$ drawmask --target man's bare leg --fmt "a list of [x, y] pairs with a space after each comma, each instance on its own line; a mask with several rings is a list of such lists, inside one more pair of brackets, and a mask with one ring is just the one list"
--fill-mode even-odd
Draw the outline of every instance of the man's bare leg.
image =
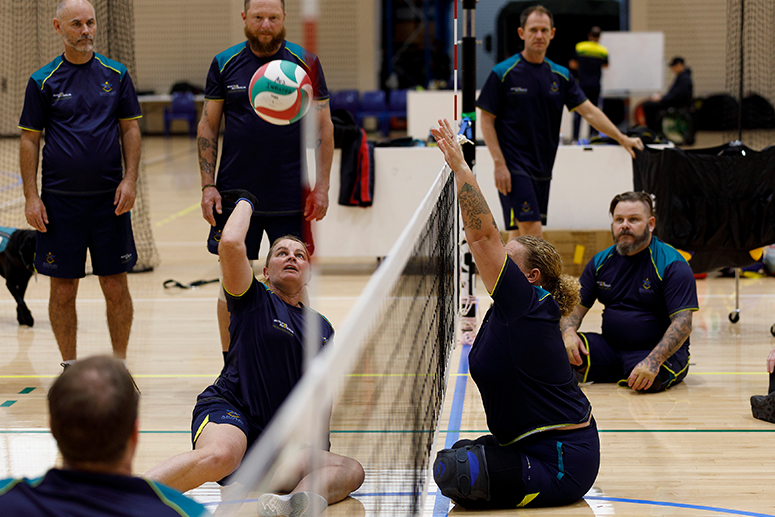
[[99, 277], [100, 284], [106, 301], [107, 320], [114, 356], [121, 359], [126, 359], [128, 343], [133, 317], [133, 305], [127, 282], [127, 273], [121, 273], [116, 275], [104, 276]]
[[79, 279], [66, 279], [50, 277], [50, 286], [49, 316], [52, 327], [63, 361], [76, 360], [76, 342], [77, 326], [76, 301]]
[[[518, 222], [518, 231], [513, 230], [509, 232], [509, 241], [516, 237], [520, 235], [528, 235], [538, 237], [542, 237], [542, 226], [540, 221], [527, 221], [523, 222]], [[512, 233], [516, 233], [517, 234], [512, 236]]]

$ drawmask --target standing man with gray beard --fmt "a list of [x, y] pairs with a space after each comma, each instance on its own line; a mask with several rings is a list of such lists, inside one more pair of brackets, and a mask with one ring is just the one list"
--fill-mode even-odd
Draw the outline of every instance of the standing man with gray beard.
[[[580, 302], [572, 314], [561, 319], [561, 328], [569, 360], [576, 370], [579, 382], [617, 382], [620, 386], [646, 392], [660, 392], [678, 383], [688, 374], [689, 350], [689, 337], [692, 327], [692, 311], [699, 310], [694, 276], [687, 262], [677, 250], [652, 235], [655, 225], [652, 197], [646, 192], [628, 192], [615, 196], [610, 205], [614, 245], [596, 254], [586, 266], [580, 280], [581, 285]], [[578, 332], [582, 320], [597, 299], [604, 305], [602, 333]]]
[[[21, 118], [20, 167], [26, 201], [25, 214], [28, 223], [37, 230], [34, 270], [50, 278], [49, 316], [65, 369], [76, 361], [77, 314], [76, 299], [80, 279], [85, 276], [86, 253], [89, 249], [93, 273], [97, 277], [106, 302], [107, 321], [114, 356], [125, 362], [133, 315], [133, 307], [126, 274], [135, 265], [137, 258], [130, 213], [136, 198], [136, 186], [141, 149], [141, 136], [138, 120], [142, 116], [136, 93], [127, 67], [93, 51], [97, 22], [93, 6], [87, 0], [64, 0], [57, 5], [53, 27], [63, 40], [64, 52], [32, 75], [28, 82]], [[43, 142], [40, 195], [37, 183], [40, 147]]]

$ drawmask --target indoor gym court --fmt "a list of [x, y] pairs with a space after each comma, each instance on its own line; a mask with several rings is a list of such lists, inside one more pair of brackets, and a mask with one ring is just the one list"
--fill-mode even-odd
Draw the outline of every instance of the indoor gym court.
[[[591, 401], [601, 437], [601, 469], [593, 489], [581, 502], [562, 508], [477, 512], [482, 515], [649, 515], [775, 515], [772, 481], [775, 464], [769, 445], [775, 426], [751, 417], [749, 396], [767, 393], [766, 355], [774, 344], [769, 330], [775, 319], [771, 309], [775, 292], [772, 277], [740, 280], [740, 322], [731, 324], [727, 315], [735, 308], [734, 279], [711, 276], [697, 282], [700, 311], [694, 314], [690, 371], [684, 382], [661, 394], [643, 395], [611, 385], [591, 385], [583, 388]], [[216, 378], [223, 364], [215, 319], [216, 283], [189, 290], [162, 287], [169, 278], [183, 283], [218, 278], [218, 264], [204, 247], [207, 228], [200, 211], [200, 181], [194, 142], [185, 137], [144, 136], [143, 159], [150, 224], [162, 262], [152, 272], [129, 275], [135, 313], [127, 361], [141, 391], [141, 442], [133, 467], [138, 475], [162, 460], [190, 448], [190, 417], [196, 395]], [[38, 476], [61, 461], [47, 427], [45, 395], [59, 371], [59, 354], [47, 317], [48, 277], [36, 276], [31, 282], [25, 298], [36, 320], [33, 329], [17, 325], [14, 302], [4, 289], [0, 302], [0, 477]], [[682, 52], [695, 67], [697, 84], [709, 91], [725, 89], [724, 76], [717, 65], [724, 60], [725, 42], [719, 29], [725, 27], [727, 1], [630, 1], [631, 30], [663, 31], [668, 35], [665, 52]], [[197, 10], [214, 9], [207, 21], [230, 28], [203, 39], [198, 31], [165, 30], [164, 17], [148, 18], [148, 9], [137, 8], [138, 55], [158, 54], [159, 60], [138, 62], [140, 73], [167, 87], [184, 59], [163, 60], [171, 52], [205, 55], [205, 62], [242, 29], [236, 16], [241, 1], [230, 1], [230, 10], [213, 8], [210, 2], [169, 2], [168, 16], [191, 25]], [[466, 373], [466, 347], [458, 346], [453, 353], [435, 447], [486, 433], [486, 423], [477, 390]], [[376, 256], [370, 259], [320, 260], [312, 307], [325, 314], [337, 329], [376, 267]], [[341, 8], [324, 12], [323, 17], [338, 17], [360, 31], [337, 50], [337, 60], [326, 60], [327, 39], [319, 52], [333, 88], [340, 88], [335, 71], [362, 90], [373, 88], [374, 55], [357, 43], [373, 36], [373, 26], [362, 19], [377, 16], [366, 1], [350, 12]], [[95, 277], [82, 279], [78, 299], [80, 357], [110, 351], [103, 298]], [[327, 515], [402, 514], [400, 504], [389, 511], [374, 511], [376, 499], [389, 502], [407, 487], [406, 477], [396, 468], [394, 490], [374, 492], [368, 475], [383, 466], [365, 464], [367, 481], [352, 497], [327, 509]], [[364, 401], [344, 398], [335, 411], [331, 435], [332, 451], [359, 458], [357, 411], [352, 409]], [[445, 516], [451, 506], [429, 481], [423, 514]], [[216, 509], [221, 496], [216, 484], [208, 484], [188, 494]], [[729, 141], [725, 134], [698, 134], [695, 147], [708, 147]], [[290, 39], [298, 39], [300, 20], [297, 4], [289, 2]], [[596, 305], [587, 316], [581, 330], [599, 329], [601, 308]], [[347, 75], [351, 63], [370, 66], [367, 80]], [[480, 284], [478, 291], [481, 318], [490, 301]], [[3, 158], [18, 152], [18, 146], [4, 147], [14, 139], [1, 139]], [[562, 179], [556, 178], [552, 199], [560, 204]], [[255, 515], [255, 503], [249, 500], [239, 515]], [[431, 160], [429, 175], [443, 165], [440, 154]], [[479, 147], [479, 165], [486, 169], [487, 149]], [[489, 6], [480, 5], [479, 21], [487, 19]], [[332, 24], [321, 24], [321, 34], [325, 36]], [[391, 230], [375, 236], [393, 240]], [[366, 437], [378, 448], [380, 438]], [[604, 205], [591, 203], [599, 213]], [[337, 194], [332, 184], [331, 204]], [[174, 38], [165, 45], [162, 36]], [[576, 155], [563, 158], [572, 163]]]
[[[601, 469], [592, 491], [581, 501], [568, 507], [490, 512], [497, 515], [630, 516], [675, 515], [775, 515], [771, 478], [775, 465], [769, 446], [775, 426], [751, 417], [749, 396], [766, 393], [768, 378], [764, 370], [765, 359], [774, 342], [769, 331], [775, 294], [774, 278], [742, 279], [740, 293], [741, 318], [738, 324], [731, 324], [727, 316], [734, 307], [734, 279], [711, 276], [697, 283], [701, 311], [694, 313], [690, 372], [685, 381], [663, 393], [644, 395], [610, 385], [590, 385], [583, 389], [591, 401], [601, 436]], [[157, 462], [190, 448], [190, 415], [196, 395], [217, 376], [222, 364], [214, 311], [217, 283], [188, 290], [163, 288], [163, 282], [174, 278], [182, 283], [218, 277], [217, 261], [203, 247], [207, 229], [199, 208], [199, 181], [195, 174], [197, 159], [193, 142], [185, 137], [166, 138], [146, 137], [143, 158], [149, 186], [152, 226], [162, 262], [153, 272], [129, 275], [135, 313], [127, 361], [141, 391], [141, 440], [134, 467], [139, 475]], [[58, 351], [47, 317], [48, 278], [39, 275], [31, 281], [26, 300], [36, 320], [34, 328], [18, 326], [11, 295], [0, 296], [0, 412], [3, 424], [0, 433], [0, 476], [37, 476], [58, 462], [56, 445], [47, 429], [45, 393], [60, 369]], [[450, 439], [478, 436], [486, 432], [484, 413], [474, 385], [461, 368], [462, 346], [453, 352], [445, 404], [441, 414], [437, 448]], [[311, 303], [337, 327], [369, 278], [372, 262], [328, 263], [320, 261], [317, 292]], [[79, 316], [79, 356], [110, 352], [104, 302], [95, 277], [87, 276], [82, 282], [77, 304]], [[367, 482], [352, 498], [328, 508], [327, 515], [366, 515], [373, 495], [368, 490], [367, 464]], [[346, 397], [331, 436], [333, 452], [358, 455], [347, 446], [354, 429], [347, 429]], [[444, 515], [448, 510], [430, 482], [424, 515]], [[190, 492], [195, 498], [213, 503], [220, 499], [214, 483]], [[595, 329], [600, 324], [600, 308], [596, 305], [585, 319], [582, 329]], [[490, 302], [480, 285], [478, 295], [483, 310]], [[253, 515], [254, 505], [247, 504], [239, 515]]]

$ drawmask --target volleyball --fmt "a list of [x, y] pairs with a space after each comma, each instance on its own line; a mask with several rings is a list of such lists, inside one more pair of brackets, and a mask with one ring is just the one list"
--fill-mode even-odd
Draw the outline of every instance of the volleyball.
[[303, 68], [295, 63], [284, 60], [273, 60], [260, 67], [253, 76], [250, 82], [248, 90], [251, 105], [258, 116], [270, 123], [277, 125], [287, 125], [295, 122], [302, 118], [309, 107], [313, 94], [311, 80]]

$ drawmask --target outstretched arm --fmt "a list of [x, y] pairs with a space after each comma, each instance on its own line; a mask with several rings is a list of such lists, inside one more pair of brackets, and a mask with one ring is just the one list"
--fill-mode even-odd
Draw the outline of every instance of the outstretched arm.
[[583, 360], [581, 354], [588, 355], [589, 353], [578, 333], [580, 325], [589, 309], [578, 304], [570, 315], [561, 318], [560, 327], [570, 363], [575, 366], [582, 366]]
[[689, 336], [692, 329], [692, 311], [684, 310], [671, 316], [671, 323], [661, 340], [648, 356], [635, 367], [629, 376], [628, 385], [634, 390], [644, 390], [650, 387], [657, 375], [662, 364], [679, 349]]
[[467, 241], [487, 291], [492, 292], [496, 284], [506, 257], [506, 253], [496, 223], [472, 172], [465, 160], [452, 125], [447, 119], [439, 120], [440, 128], [430, 129], [455, 176], [460, 208]]
[[636, 157], [633, 148], [643, 151], [644, 147], [642, 141], [638, 138], [632, 138], [622, 134], [618, 129], [602, 111], [587, 100], [577, 107], [576, 110], [588, 123], [600, 132], [611, 137], [627, 150], [634, 159]]
[[250, 201], [242, 198], [237, 201], [235, 207], [224, 227], [218, 247], [218, 252], [223, 274], [223, 288], [232, 295], [241, 295], [247, 291], [253, 280], [253, 273], [247, 255], [245, 240], [254, 208]]

